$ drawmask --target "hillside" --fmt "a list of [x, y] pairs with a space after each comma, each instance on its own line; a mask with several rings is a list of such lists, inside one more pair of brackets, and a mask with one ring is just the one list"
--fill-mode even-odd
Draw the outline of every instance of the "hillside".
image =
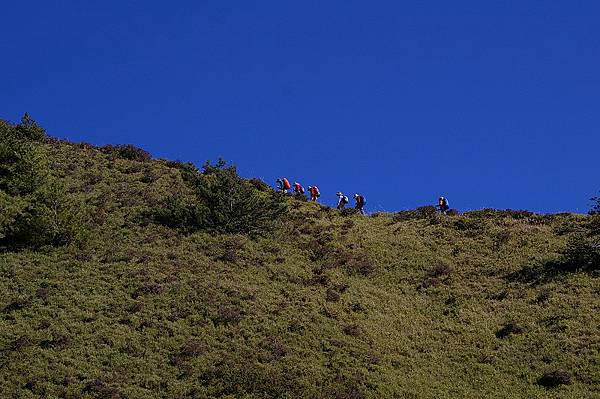
[[[0, 187], [3, 215], [0, 232], [0, 394], [2, 398], [417, 398], [600, 398], [600, 268], [597, 264], [573, 265], [563, 255], [574, 238], [596, 218], [576, 214], [538, 215], [529, 212], [484, 210], [443, 217], [426, 207], [392, 214], [380, 213], [365, 217], [274, 193], [256, 180], [242, 184], [272, 206], [273, 220], [261, 220], [256, 226], [265, 226], [264, 232], [230, 224], [222, 231], [223, 219], [205, 216], [219, 204], [199, 203], [195, 183], [210, 179], [188, 164], [151, 159], [135, 147], [97, 147], [37, 137], [32, 133], [25, 139], [44, 169], [43, 182], [27, 189], [12, 182]], [[4, 176], [31, 173], [31, 168], [11, 168]], [[32, 211], [38, 198], [43, 198], [44, 210]]]

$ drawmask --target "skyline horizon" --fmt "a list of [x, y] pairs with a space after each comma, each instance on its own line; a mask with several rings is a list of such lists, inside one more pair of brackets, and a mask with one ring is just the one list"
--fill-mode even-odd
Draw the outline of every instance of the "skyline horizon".
[[42, 2], [12, 2], [4, 8], [6, 19], [0, 27], [0, 48], [7, 58], [0, 66], [0, 118], [18, 120], [26, 110], [51, 134], [92, 144], [133, 143], [160, 158], [189, 160], [198, 165], [221, 156], [237, 165], [241, 176], [262, 178], [271, 185], [279, 175], [295, 176], [336, 191], [365, 193], [370, 211], [411, 209], [445, 195], [456, 209], [517, 208], [543, 213], [587, 212], [590, 199], [600, 191], [600, 172], [596, 164], [600, 145], [600, 73], [600, 4], [549, 4], [528, 0], [513, 4], [496, 4], [468, 1], [457, 5], [438, 0], [419, 5], [386, 1], [368, 6], [356, 0], [289, 4], [268, 0], [259, 4], [182, 1], [174, 5], [152, 0], [141, 5], [110, 0], [95, 4], [67, 0], [58, 4]]

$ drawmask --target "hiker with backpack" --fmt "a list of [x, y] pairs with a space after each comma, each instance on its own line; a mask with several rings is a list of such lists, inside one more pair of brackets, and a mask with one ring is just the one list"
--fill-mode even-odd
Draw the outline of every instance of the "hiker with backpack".
[[349, 200], [347, 196], [340, 192], [336, 193], [336, 194], [338, 197], [338, 201], [337, 208], [338, 210], [342, 210], [344, 209], [346, 204], [348, 204]]
[[318, 201], [317, 200], [320, 196], [320, 192], [317, 186], [309, 186], [308, 189], [310, 196], [310, 201], [314, 202]]
[[291, 187], [291, 186], [287, 178], [283, 177], [285, 178], [280, 178], [276, 180], [277, 186], [278, 191], [282, 193], [287, 193], [287, 189], [288, 191]]
[[305, 193], [305, 189], [304, 188], [300, 183], [296, 182], [295, 181], [293, 185], [294, 189], [294, 193], [297, 194], [303, 194]]
[[363, 196], [359, 194], [354, 194], [354, 198], [356, 203], [355, 208], [356, 209], [358, 210], [361, 215], [365, 215], [364, 208], [366, 202], [364, 196]]
[[449, 209], [450, 209], [448, 200], [445, 197], [441, 196], [438, 200], [438, 206], [437, 206], [441, 214], [446, 214]]

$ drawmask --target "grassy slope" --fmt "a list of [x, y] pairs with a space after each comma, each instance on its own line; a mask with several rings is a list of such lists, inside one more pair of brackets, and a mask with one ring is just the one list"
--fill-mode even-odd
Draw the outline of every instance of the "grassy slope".
[[[241, 236], [217, 236], [201, 233], [183, 236], [170, 229], [147, 222], [145, 215], [171, 192], [187, 192], [178, 170], [161, 161], [139, 162], [113, 158], [91, 147], [59, 143], [46, 146], [55, 171], [74, 194], [88, 201], [95, 227], [82, 246], [0, 253], [0, 397], [249, 397], [333, 397], [346, 398], [379, 397], [451, 398], [462, 397], [600, 397], [600, 279], [588, 274], [555, 274], [551, 268], [568, 236], [586, 216], [562, 215], [518, 219], [502, 214], [406, 219], [386, 213], [375, 217], [345, 216], [318, 205], [290, 200], [294, 207], [278, 235], [254, 240]], [[545, 370], [563, 369], [573, 374], [573, 383], [549, 391], [535, 383]], [[524, 330], [500, 339], [495, 334], [510, 321]]]

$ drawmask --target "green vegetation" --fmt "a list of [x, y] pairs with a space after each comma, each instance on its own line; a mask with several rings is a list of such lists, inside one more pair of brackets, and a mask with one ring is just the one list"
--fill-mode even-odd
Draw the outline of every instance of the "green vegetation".
[[183, 176], [195, 193], [191, 198], [177, 194], [168, 198], [157, 211], [156, 220], [167, 226], [176, 227], [188, 232], [201, 230], [210, 231], [218, 233], [262, 235], [272, 232], [277, 227], [277, 222], [287, 209], [286, 204], [278, 194], [271, 190], [257, 190], [257, 186], [240, 178], [237, 174], [235, 166], [227, 167], [223, 160], [219, 160], [214, 167], [208, 162], [204, 165], [202, 174], [188, 165], [184, 170]]
[[76, 229], [84, 227], [74, 197], [68, 195], [63, 189], [61, 182], [51, 176], [47, 159], [38, 141], [45, 138], [45, 132], [25, 114], [20, 125], [13, 126], [0, 120], [0, 244], [12, 247], [37, 247], [48, 244], [67, 244], [77, 237]]
[[449, 398], [466, 397], [541, 398], [600, 398], [600, 281], [597, 252], [598, 222], [597, 215], [540, 215], [529, 212], [485, 210], [444, 217], [428, 207], [393, 214], [379, 213], [367, 217], [276, 194], [258, 180], [245, 181], [222, 162], [199, 171], [191, 164], [153, 159], [145, 152], [132, 146], [96, 147], [59, 141], [35, 135], [19, 135], [17, 127], [2, 123], [0, 147], [0, 397], [129, 398]]

